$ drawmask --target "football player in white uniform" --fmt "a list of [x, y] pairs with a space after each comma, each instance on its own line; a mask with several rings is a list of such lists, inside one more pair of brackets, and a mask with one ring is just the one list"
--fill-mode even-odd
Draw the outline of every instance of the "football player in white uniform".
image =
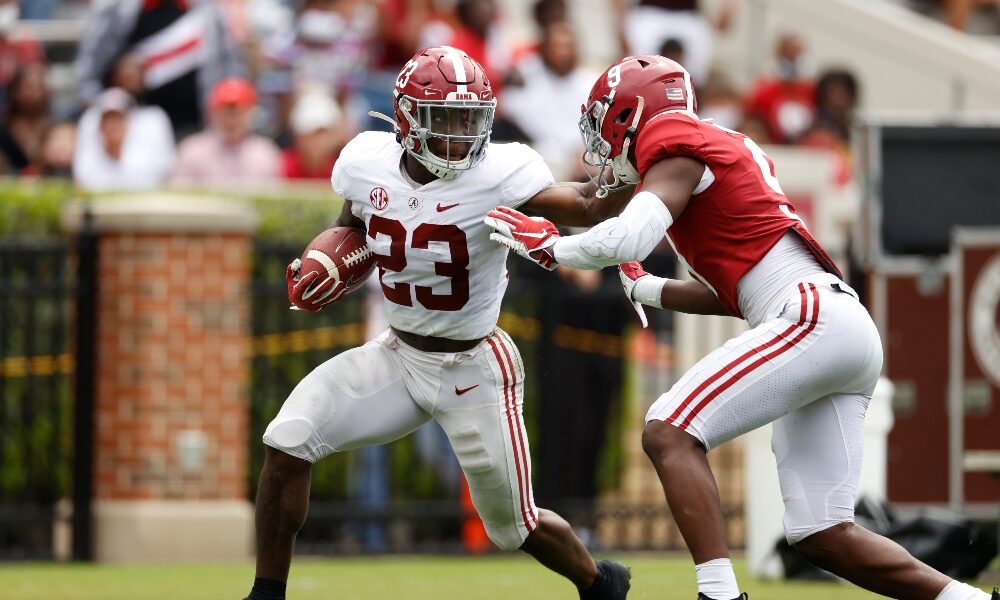
[[[256, 497], [257, 578], [248, 600], [283, 599], [295, 536], [307, 514], [311, 464], [331, 453], [399, 439], [434, 418], [447, 434], [467, 478], [474, 504], [492, 541], [502, 549], [521, 549], [570, 580], [585, 599], [625, 599], [629, 586], [628, 568], [612, 561], [595, 562], [565, 520], [553, 512], [537, 508], [532, 498], [530, 456], [522, 415], [524, 364], [511, 338], [496, 325], [507, 282], [507, 249], [493, 242], [482, 217], [499, 203], [534, 213], [567, 225], [590, 225], [616, 213], [628, 198], [627, 192], [597, 201], [594, 184], [554, 184], [550, 171], [536, 152], [521, 144], [489, 144], [496, 101], [482, 67], [463, 52], [450, 47], [434, 47], [418, 53], [402, 70], [394, 86], [394, 133], [364, 132], [346, 146], [332, 171], [333, 189], [345, 199], [343, 212], [332, 225], [360, 228], [376, 257], [390, 329], [372, 342], [338, 355], [316, 368], [299, 383], [265, 431], [266, 456]], [[314, 312], [343, 292], [314, 289], [318, 282], [289, 273], [289, 298], [296, 307]]]

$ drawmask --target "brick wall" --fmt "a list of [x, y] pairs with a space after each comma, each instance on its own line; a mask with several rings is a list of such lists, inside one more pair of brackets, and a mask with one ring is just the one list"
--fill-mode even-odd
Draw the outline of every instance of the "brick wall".
[[[117, 500], [160, 499], [229, 499], [246, 497], [248, 415], [246, 396], [249, 362], [248, 286], [251, 254], [250, 238], [244, 234], [110, 233], [103, 234], [99, 246], [98, 363], [96, 407], [95, 498]], [[205, 443], [199, 469], [183, 468], [178, 434], [187, 431]]]

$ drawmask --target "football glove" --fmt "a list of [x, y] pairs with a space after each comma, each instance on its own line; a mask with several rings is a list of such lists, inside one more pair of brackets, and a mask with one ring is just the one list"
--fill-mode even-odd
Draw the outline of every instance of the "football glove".
[[488, 212], [484, 220], [485, 224], [494, 229], [495, 233], [490, 234], [490, 239], [507, 247], [521, 256], [549, 270], [555, 269], [556, 265], [553, 247], [560, 235], [555, 225], [545, 219], [538, 217], [530, 217], [512, 208], [501, 206]]
[[286, 282], [288, 297], [292, 310], [301, 310], [311, 312], [318, 312], [325, 306], [338, 300], [346, 292], [346, 287], [342, 281], [334, 282], [333, 278], [318, 271], [312, 271], [300, 277], [301, 260], [297, 258], [286, 267]]
[[648, 321], [644, 311], [643, 305], [633, 297], [633, 292], [639, 280], [644, 277], [651, 276], [644, 269], [641, 263], [637, 261], [626, 262], [618, 265], [620, 279], [627, 299], [631, 302], [637, 313], [644, 329], [648, 326]]

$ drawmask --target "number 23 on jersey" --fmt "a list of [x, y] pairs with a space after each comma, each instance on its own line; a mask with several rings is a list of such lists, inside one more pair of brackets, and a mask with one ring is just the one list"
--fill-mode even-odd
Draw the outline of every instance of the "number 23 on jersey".
[[377, 215], [372, 215], [368, 225], [368, 236], [373, 239], [380, 234], [390, 238], [390, 251], [389, 255], [374, 254], [378, 265], [381, 285], [386, 299], [396, 304], [409, 307], [414, 305], [414, 299], [426, 309], [441, 311], [459, 311], [469, 300], [470, 289], [469, 272], [469, 253], [465, 231], [453, 224], [420, 224], [412, 231], [411, 248], [428, 249], [430, 242], [442, 242], [448, 245], [452, 262], [435, 262], [435, 275], [451, 279], [451, 292], [446, 294], [435, 293], [432, 287], [400, 282], [390, 285], [383, 281], [385, 271], [403, 272], [407, 265], [406, 248], [408, 233], [402, 222]]

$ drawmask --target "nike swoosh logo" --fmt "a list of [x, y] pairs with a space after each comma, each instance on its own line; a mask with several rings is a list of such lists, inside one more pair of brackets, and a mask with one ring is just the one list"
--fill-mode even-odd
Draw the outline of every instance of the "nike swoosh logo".
[[535, 238], [542, 238], [550, 235], [546, 232], [538, 232], [534, 233], [530, 232], [519, 232], [515, 235], [526, 237]]
[[458, 203], [446, 205], [441, 205], [443, 204], [438, 203], [436, 207], [437, 212], [443, 212], [450, 209], [455, 207], [458, 206]]
[[456, 385], [455, 390], [456, 395], [462, 395], [480, 386], [477, 384], [470, 387], [460, 389]]

